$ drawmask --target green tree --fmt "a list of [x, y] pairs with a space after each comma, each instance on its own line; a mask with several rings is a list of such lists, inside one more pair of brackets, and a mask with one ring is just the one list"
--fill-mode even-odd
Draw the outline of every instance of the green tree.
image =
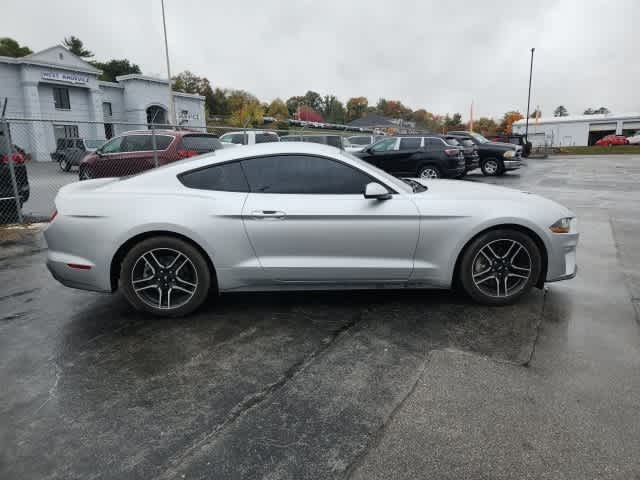
[[211, 114], [225, 116], [230, 114], [230, 108], [227, 93], [227, 91], [216, 87], [207, 98], [207, 105]]
[[[554, 117], [564, 117], [569, 115], [569, 113], [567, 109], [563, 105], [559, 105], [554, 111]], [[532, 117], [535, 118], [535, 117], [536, 116]]]
[[130, 74], [140, 74], [141, 72], [140, 67], [126, 59], [113, 59], [106, 62], [95, 61], [91, 62], [93, 66], [103, 71], [100, 77], [100, 80], [115, 82], [117, 76], [120, 76]]
[[210, 87], [208, 79], [205, 77], [199, 77], [187, 70], [173, 77], [172, 78], [172, 90], [181, 92], [204, 95], [203, 91], [206, 85]]
[[304, 105], [311, 108], [316, 111], [322, 111], [323, 107], [323, 100], [321, 96], [316, 92], [308, 90], [304, 96]]
[[368, 105], [368, 100], [364, 97], [353, 97], [348, 100], [346, 107], [346, 122], [352, 121], [363, 116], [363, 114], [367, 111]]
[[267, 115], [275, 118], [279, 122], [286, 121], [289, 117], [289, 112], [286, 105], [280, 98], [275, 98], [269, 105], [267, 109]]
[[29, 47], [25, 46], [21, 46], [17, 41], [9, 37], [5, 37], [0, 39], [0, 56], [4, 56], [16, 58], [25, 56], [33, 53]]
[[584, 115], [603, 114], [609, 114], [610, 110], [606, 107], [601, 107], [597, 109], [587, 108], [583, 113]]
[[342, 124], [345, 120], [345, 110], [344, 106], [340, 100], [336, 96], [332, 95], [325, 95], [322, 100], [322, 112], [326, 121], [330, 123], [337, 123]]
[[92, 52], [84, 48], [83, 42], [79, 38], [72, 35], [72, 36], [64, 38], [63, 42], [63, 46], [67, 48], [70, 52], [77, 56], [84, 58], [90, 58], [94, 56]]
[[233, 111], [231, 118], [231, 123], [232, 125], [245, 128], [250, 127], [257, 127], [263, 123], [263, 108], [260, 102], [254, 98], [241, 105], [239, 109]]
[[300, 106], [304, 104], [305, 99], [301, 96], [293, 96], [286, 100], [286, 105], [288, 109], [290, 117], [294, 117]]
[[496, 123], [493, 119], [486, 117], [482, 117], [475, 121], [474, 122], [474, 130], [486, 136], [495, 135], [497, 132], [498, 125]]
[[445, 131], [456, 130], [464, 129], [464, 125], [462, 123], [462, 118], [460, 113], [454, 113], [452, 117], [447, 113], [443, 120], [442, 125]]

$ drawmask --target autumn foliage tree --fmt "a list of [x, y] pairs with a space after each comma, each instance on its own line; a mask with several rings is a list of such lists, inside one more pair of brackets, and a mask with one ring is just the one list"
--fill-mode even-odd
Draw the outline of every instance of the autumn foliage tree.
[[512, 126], [514, 122], [524, 118], [520, 112], [516, 111], [507, 111], [503, 116], [500, 126], [501, 131], [506, 134], [512, 134]]
[[362, 117], [367, 110], [368, 105], [368, 101], [366, 97], [353, 97], [348, 100], [346, 107], [346, 122], [349, 122], [358, 118]]

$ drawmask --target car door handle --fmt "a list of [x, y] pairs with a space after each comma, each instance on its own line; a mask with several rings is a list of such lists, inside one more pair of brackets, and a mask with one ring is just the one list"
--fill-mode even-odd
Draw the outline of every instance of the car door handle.
[[285, 213], [281, 211], [269, 210], [262, 210], [258, 211], [252, 211], [252, 215], [254, 219], [271, 220], [280, 220], [285, 218]]

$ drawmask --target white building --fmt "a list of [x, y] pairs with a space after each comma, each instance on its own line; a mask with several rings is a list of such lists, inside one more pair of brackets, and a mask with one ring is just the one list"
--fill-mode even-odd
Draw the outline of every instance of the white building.
[[[169, 123], [169, 102], [168, 81], [136, 74], [117, 77], [117, 82], [105, 82], [98, 79], [102, 72], [61, 46], [56, 46], [20, 58], [0, 57], [0, 101], [7, 99], [5, 117], [10, 120], [10, 130], [13, 142], [31, 154], [35, 160], [45, 161], [50, 160], [49, 153], [55, 150], [57, 137], [79, 137], [87, 139], [106, 139], [128, 130], [146, 128], [149, 123]], [[173, 92], [173, 99], [178, 123], [188, 128], [205, 128], [204, 96]], [[22, 118], [36, 121], [21, 122]], [[118, 122], [133, 124], [125, 125]]]
[[[630, 136], [635, 132], [640, 130], [640, 113], [628, 113], [626, 114], [610, 114], [576, 115], [561, 117], [544, 117], [537, 119], [529, 119], [528, 136], [534, 146], [544, 145], [555, 146], [582, 146], [593, 145], [598, 139], [610, 134]], [[523, 118], [513, 123], [513, 133], [525, 134], [526, 122]]]

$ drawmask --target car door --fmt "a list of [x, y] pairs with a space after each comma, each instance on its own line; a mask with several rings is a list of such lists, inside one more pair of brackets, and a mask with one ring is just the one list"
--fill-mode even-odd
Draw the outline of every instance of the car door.
[[95, 152], [97, 156], [93, 162], [91, 168], [95, 172], [92, 174], [98, 177], [111, 177], [122, 176], [119, 172], [120, 168], [119, 163], [123, 154], [122, 148], [125, 137], [123, 136], [119, 136], [108, 141], [100, 148]]
[[385, 165], [388, 169], [389, 157], [393, 155], [398, 144], [398, 138], [392, 137], [381, 140], [367, 149], [367, 155], [363, 159], [372, 164], [386, 171]]
[[420, 150], [421, 138], [417, 137], [399, 137], [392, 150], [388, 150], [380, 160], [379, 167], [385, 171], [394, 175], [404, 175], [415, 172], [415, 170], [409, 168], [409, 158]]
[[408, 195], [395, 193], [390, 200], [365, 199], [363, 194], [366, 184], [377, 180], [364, 172], [333, 158], [308, 155], [275, 155], [243, 160], [242, 164], [250, 189], [242, 214], [246, 230], [267, 279], [273, 282], [333, 283], [350, 282], [405, 282], [413, 269], [413, 257], [419, 233], [419, 217], [417, 208]]

